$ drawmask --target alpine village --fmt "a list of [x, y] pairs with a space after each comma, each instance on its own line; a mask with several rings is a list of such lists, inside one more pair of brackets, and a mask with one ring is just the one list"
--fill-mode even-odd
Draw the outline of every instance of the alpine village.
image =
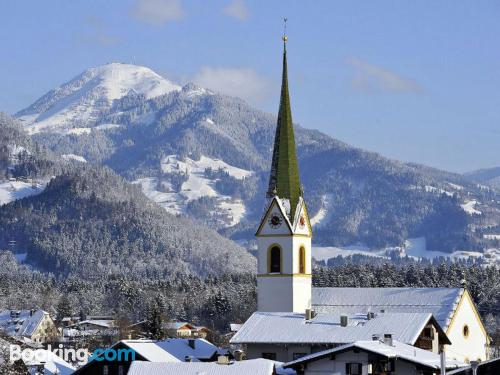
[[[500, 375], [500, 274], [497, 264], [471, 260], [417, 261], [408, 256], [366, 257], [357, 262], [342, 257], [320, 260], [315, 256], [313, 243], [316, 227], [321, 238], [336, 233], [317, 224], [324, 205], [308, 204], [308, 193], [300, 181], [311, 178], [311, 163], [299, 166], [298, 151], [308, 153], [318, 141], [312, 135], [308, 144], [302, 130], [293, 127], [287, 62], [288, 36], [283, 34], [281, 93], [277, 121], [272, 129], [272, 154], [266, 163], [264, 184], [252, 184], [251, 174], [232, 166], [240, 156], [230, 156], [232, 148], [226, 147], [226, 162], [196, 154], [196, 146], [182, 155], [171, 153], [162, 160], [162, 167], [179, 192], [182, 185], [196, 176], [187, 193], [194, 194], [205, 187], [204, 180], [227, 192], [239, 185], [255, 190], [260, 220], [244, 229], [253, 235], [251, 251], [244, 250], [202, 224], [201, 213], [207, 206], [186, 203], [191, 218], [168, 215], [141, 194], [147, 182], [157, 194], [166, 194], [161, 180], [138, 180], [131, 185], [109, 168], [84, 162], [68, 151], [60, 162], [57, 147], [69, 147], [64, 135], [52, 140], [33, 129], [44, 122], [27, 110], [12, 117], [3, 113], [0, 118], [0, 167], [5, 167], [5, 182], [21, 195], [0, 204], [0, 358], [0, 374], [122, 375], [201, 374], [269, 375], [273, 374], [400, 375]], [[200, 105], [198, 96], [223, 100], [203, 89], [188, 84], [159, 99], [144, 101], [141, 108], [161, 108], [186, 99], [184, 113]], [[87, 140], [79, 148], [108, 147], [102, 135], [122, 131], [101, 126], [99, 130], [68, 136]], [[134, 114], [137, 95], [114, 103], [119, 112], [109, 114], [106, 123]], [[324, 179], [347, 168], [357, 153], [351, 151], [335, 161], [335, 168], [324, 171]], [[228, 214], [213, 197], [212, 222]], [[83, 253], [87, 246], [105, 250], [88, 255], [100, 260], [91, 264]], [[132, 159], [139, 142], [117, 156], [121, 160]], [[103, 226], [113, 226], [106, 239], [94, 231]], [[53, 105], [50, 93], [32, 108]], [[111, 63], [109, 69], [128, 70], [125, 64]], [[29, 194], [15, 189], [16, 185], [28, 185]], [[166, 129], [172, 126], [166, 116], [160, 121]], [[350, 210], [349, 202], [330, 206]], [[383, 232], [388, 224], [381, 219], [378, 231]], [[380, 180], [393, 178], [375, 170]], [[84, 73], [77, 81], [101, 72]], [[325, 164], [321, 158], [314, 161], [320, 169]], [[178, 272], [165, 272], [167, 263]], [[456, 195], [438, 198], [452, 202]], [[205, 117], [206, 126], [214, 125], [212, 119]], [[264, 117], [254, 116], [255, 127]], [[191, 175], [194, 165], [203, 165]], [[122, 73], [122, 80], [134, 79]]]

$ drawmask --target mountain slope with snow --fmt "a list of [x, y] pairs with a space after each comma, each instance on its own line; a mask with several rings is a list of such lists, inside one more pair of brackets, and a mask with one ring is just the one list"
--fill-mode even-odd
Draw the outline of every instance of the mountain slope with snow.
[[36, 133], [42, 131], [61, 131], [73, 128], [85, 128], [92, 127], [103, 113], [110, 109], [114, 101], [128, 95], [142, 96], [147, 99], [166, 94], [180, 89], [180, 87], [170, 82], [148, 68], [134, 65], [115, 63], [105, 65], [89, 69], [70, 81], [44, 95], [32, 105], [16, 114], [19, 120], [23, 122], [27, 131], [31, 133]]
[[[104, 110], [98, 111], [92, 121], [82, 124], [72, 124], [72, 129], [67, 130], [64, 120], [53, 128], [41, 128], [33, 137], [60, 155], [77, 155], [90, 164], [105, 164], [130, 181], [139, 184], [147, 196], [172, 213], [185, 215], [219, 231], [229, 237], [240, 240], [251, 239], [262, 212], [276, 125], [276, 116], [254, 109], [241, 99], [218, 94], [190, 84], [162, 95], [150, 97], [132, 92], [107, 103]], [[457, 250], [481, 250], [494, 243], [482, 234], [500, 233], [500, 198], [496, 191], [479, 187], [462, 176], [415, 164], [398, 162], [348, 145], [318, 131], [295, 126], [296, 138], [301, 176], [310, 215], [315, 225], [315, 243], [330, 246], [345, 246], [362, 243], [371, 248], [398, 246], [409, 238], [426, 237], [427, 249], [451, 252]], [[461, 205], [473, 200], [479, 202], [482, 215], [469, 215]], [[244, 178], [234, 174], [234, 167], [246, 173]], [[95, 103], [90, 103], [88, 110], [96, 110]], [[77, 116], [69, 105], [68, 114]], [[213, 170], [205, 170], [209, 164], [214, 164]], [[27, 109], [19, 115], [29, 114]], [[224, 167], [217, 170], [217, 163]]]

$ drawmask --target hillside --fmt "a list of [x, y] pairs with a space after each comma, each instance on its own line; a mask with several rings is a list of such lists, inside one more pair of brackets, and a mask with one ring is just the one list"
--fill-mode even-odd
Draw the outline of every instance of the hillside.
[[[171, 213], [185, 215], [213, 228], [234, 239], [251, 240], [262, 210], [276, 120], [275, 116], [256, 110], [240, 99], [222, 95], [188, 84], [181, 89], [153, 97], [134, 92], [117, 99], [89, 121], [72, 124], [73, 130], [68, 131], [65, 123], [52, 129], [39, 128], [36, 121], [29, 126], [43, 130], [33, 137], [59, 154], [73, 154], [91, 163], [107, 165], [130, 181], [140, 185], [147, 196]], [[481, 187], [462, 176], [418, 165], [402, 163], [349, 146], [320, 132], [295, 126], [301, 175], [306, 197], [315, 228], [315, 242], [324, 245], [347, 245], [362, 243], [372, 248], [400, 245], [408, 238], [425, 237], [429, 249], [449, 252], [456, 250], [481, 250], [494, 245], [482, 232], [485, 226], [497, 222], [500, 216], [498, 192]], [[26, 111], [18, 113], [22, 119]]]
[[190, 274], [202, 276], [244, 271], [254, 268], [255, 260], [245, 250], [206, 227], [201, 227], [188, 219], [175, 217], [148, 200], [137, 187], [128, 183], [109, 169], [85, 164], [70, 158], [64, 158], [53, 154], [28, 137], [20, 127], [18, 122], [7, 115], [1, 113], [0, 118], [0, 220], [0, 250], [9, 248], [19, 254], [18, 256], [37, 269], [61, 276], [73, 275], [86, 278], [115, 274], [127, 274], [131, 277], [151, 277], [167, 279], [182, 274]]
[[470, 172], [464, 174], [465, 177], [473, 181], [488, 185], [495, 188], [500, 189], [500, 167], [495, 167], [491, 168], [482, 169]]

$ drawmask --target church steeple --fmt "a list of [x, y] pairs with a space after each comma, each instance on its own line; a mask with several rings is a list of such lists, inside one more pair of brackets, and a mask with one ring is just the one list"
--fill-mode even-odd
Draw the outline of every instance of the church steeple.
[[288, 199], [290, 203], [290, 219], [293, 220], [301, 192], [300, 180], [296, 152], [288, 85], [286, 44], [288, 39], [286, 33], [283, 37], [284, 46], [283, 53], [283, 65], [281, 94], [277, 125], [276, 129], [271, 170], [267, 195], [270, 198], [276, 195], [282, 199]]

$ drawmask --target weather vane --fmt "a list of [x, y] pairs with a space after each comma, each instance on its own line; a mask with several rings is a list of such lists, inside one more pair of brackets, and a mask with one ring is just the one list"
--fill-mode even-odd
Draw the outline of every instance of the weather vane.
[[287, 42], [288, 38], [286, 32], [287, 19], [288, 20], [285, 16], [284, 21], [284, 27], [283, 38], [282, 38], [285, 44]]

